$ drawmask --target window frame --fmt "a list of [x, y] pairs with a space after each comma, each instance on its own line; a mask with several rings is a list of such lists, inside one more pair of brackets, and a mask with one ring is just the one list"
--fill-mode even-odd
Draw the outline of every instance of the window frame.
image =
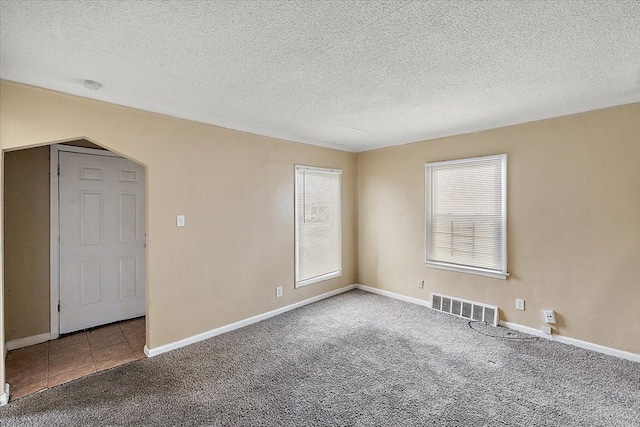
[[[425, 163], [425, 239], [425, 253], [424, 262], [427, 267], [458, 272], [478, 275], [501, 279], [505, 279], [510, 275], [507, 271], [507, 154], [493, 155], [451, 160], [432, 162]], [[501, 267], [500, 271], [478, 267], [468, 266], [441, 261], [428, 260], [429, 248], [429, 220], [430, 214], [429, 210], [430, 202], [429, 197], [432, 197], [433, 192], [429, 187], [431, 182], [430, 171], [433, 166], [472, 163], [500, 158], [501, 164], [501, 214], [502, 218], [501, 225]]]
[[[294, 237], [295, 242], [294, 246], [295, 258], [295, 288], [299, 288], [342, 276], [343, 240], [342, 195], [342, 170], [334, 168], [327, 168], [299, 165], [295, 165], [294, 172], [294, 218], [295, 222]], [[338, 195], [340, 216], [339, 227], [339, 240], [338, 245], [340, 250], [339, 265], [339, 269], [322, 275], [303, 280], [300, 280], [300, 250], [299, 239], [300, 235], [299, 231], [298, 186], [298, 171], [307, 171], [334, 174], [339, 176], [339, 184]]]

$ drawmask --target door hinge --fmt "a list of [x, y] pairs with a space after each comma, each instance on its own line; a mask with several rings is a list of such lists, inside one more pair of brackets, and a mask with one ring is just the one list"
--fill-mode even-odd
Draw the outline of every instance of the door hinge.
[[57, 175], [60, 176], [60, 166], [58, 163], [57, 168]]
[[57, 309], [58, 312], [60, 312], [60, 302], [58, 302]]

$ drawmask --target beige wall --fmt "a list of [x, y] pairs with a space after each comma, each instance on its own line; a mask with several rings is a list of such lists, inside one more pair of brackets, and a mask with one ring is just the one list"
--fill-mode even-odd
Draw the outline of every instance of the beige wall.
[[[148, 208], [148, 307], [147, 346], [153, 348], [357, 282], [427, 300], [431, 290], [499, 305], [502, 319], [538, 328], [540, 308], [556, 309], [559, 318], [558, 333], [640, 354], [640, 315], [638, 311], [640, 260], [640, 104], [358, 154], [299, 144], [163, 116], [17, 84], [0, 81], [0, 148], [9, 150], [86, 137], [147, 166]], [[502, 280], [425, 268], [424, 259], [424, 162], [485, 155], [508, 152], [508, 218], [509, 280]], [[343, 169], [343, 277], [294, 290], [293, 184], [295, 163]], [[7, 317], [7, 335], [0, 340], [1, 355], [17, 309], [4, 297], [0, 304]], [[176, 214], [186, 214], [186, 228], [175, 228]], [[515, 297], [527, 300], [526, 312], [514, 309]], [[274, 287], [284, 285], [284, 297], [276, 300]], [[425, 280], [425, 289], [417, 289], [418, 280]], [[0, 384], [5, 374], [0, 363]]]
[[[147, 346], [153, 348], [354, 283], [356, 279], [355, 256], [355, 154], [285, 141], [172, 118], [3, 81], [0, 88], [0, 142], [3, 150], [32, 146], [50, 142], [85, 137], [147, 166], [148, 206], [148, 274], [147, 301], [148, 307]], [[294, 290], [294, 220], [293, 209], [294, 163], [343, 169], [343, 277]], [[176, 228], [176, 214], [186, 214], [186, 228]], [[284, 297], [275, 299], [275, 286], [284, 286]]]
[[20, 338], [38, 335], [50, 332], [49, 303], [50, 284], [49, 277], [49, 265], [50, 261], [49, 246], [50, 234], [49, 219], [49, 147], [41, 147], [5, 153], [4, 162], [4, 266], [5, 339], [9, 341]]
[[[476, 133], [428, 141], [358, 154], [358, 196], [359, 282], [412, 297], [428, 300], [433, 291], [500, 306], [501, 319], [540, 329], [541, 325], [540, 309], [555, 309], [558, 316], [558, 334], [640, 354], [640, 203], [640, 103], [626, 106]], [[426, 162], [472, 157], [508, 153], [508, 280], [503, 280], [425, 267], [424, 170]], [[526, 311], [515, 311], [515, 298], [526, 299]], [[418, 289], [418, 280], [425, 280], [425, 289]]]

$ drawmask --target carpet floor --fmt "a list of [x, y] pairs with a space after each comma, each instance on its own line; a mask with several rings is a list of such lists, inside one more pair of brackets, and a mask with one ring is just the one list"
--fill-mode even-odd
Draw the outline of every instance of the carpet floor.
[[0, 408], [0, 426], [42, 426], [139, 425], [168, 426], [193, 425], [226, 426], [640, 426], [640, 364], [498, 328], [475, 323], [407, 303], [355, 290], [181, 349], [105, 371], [18, 400]]

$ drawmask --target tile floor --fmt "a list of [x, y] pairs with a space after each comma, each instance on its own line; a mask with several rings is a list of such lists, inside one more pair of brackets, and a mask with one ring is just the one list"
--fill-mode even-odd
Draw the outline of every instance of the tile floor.
[[91, 330], [76, 333], [48, 342], [7, 352], [6, 363], [6, 379], [10, 386], [10, 401], [75, 379], [146, 357], [143, 351], [145, 343], [145, 317], [135, 319], [109, 325]]

